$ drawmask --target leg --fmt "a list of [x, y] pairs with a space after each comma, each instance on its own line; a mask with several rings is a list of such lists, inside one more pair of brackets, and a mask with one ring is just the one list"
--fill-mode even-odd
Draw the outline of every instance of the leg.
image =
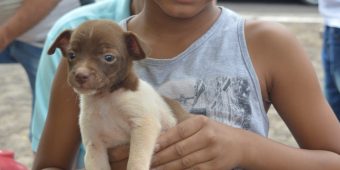
[[330, 55], [333, 59], [333, 75], [335, 82], [336, 87], [338, 96], [337, 97], [335, 101], [335, 103], [332, 103], [332, 107], [338, 118], [340, 121], [340, 28], [332, 28], [331, 31], [331, 38], [332, 38], [329, 49]]
[[108, 158], [107, 149], [108, 148], [105, 148], [103, 144], [99, 143], [93, 143], [89, 142], [85, 147], [86, 147], [85, 160], [85, 169], [88, 170], [111, 170]]
[[42, 50], [41, 48], [35, 47], [26, 43], [18, 41], [13, 41], [13, 46], [10, 51], [12, 56], [23, 66], [28, 76], [33, 95], [34, 93], [35, 82], [37, 69], [39, 62], [40, 57]]
[[158, 136], [161, 130], [161, 126], [159, 122], [154, 118], [148, 118], [150, 119], [145, 118], [144, 120], [141, 120], [137, 122], [132, 122], [138, 125], [133, 127], [131, 133], [130, 150], [128, 163], [127, 168], [127, 170], [149, 170], [152, 156], [156, 142]]
[[328, 27], [325, 28], [323, 46], [322, 59], [324, 68], [325, 80], [325, 94], [327, 99], [333, 110], [336, 114], [339, 120], [340, 120], [340, 29], [336, 28]]
[[[31, 120], [33, 116], [33, 112], [35, 97], [35, 84], [37, 68], [38, 66], [40, 57], [42, 50], [41, 48], [35, 47], [23, 42], [18, 41], [14, 41], [12, 44], [12, 48], [10, 49], [10, 53], [13, 58], [22, 65], [26, 72], [30, 84], [32, 97], [32, 111]], [[29, 137], [31, 140], [32, 136], [31, 131], [30, 132]], [[30, 122], [30, 126], [31, 128], [31, 124]]]

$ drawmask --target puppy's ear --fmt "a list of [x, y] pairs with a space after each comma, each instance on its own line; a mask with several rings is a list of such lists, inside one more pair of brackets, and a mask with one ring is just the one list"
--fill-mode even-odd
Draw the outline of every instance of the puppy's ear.
[[68, 44], [69, 46], [70, 39], [72, 32], [71, 30], [65, 30], [65, 31], [61, 33], [53, 43], [51, 47], [49, 48], [48, 53], [50, 55], [54, 54], [54, 53], [56, 49], [56, 48], [60, 48], [62, 52], [63, 56], [66, 56], [66, 51]]
[[144, 42], [139, 39], [135, 33], [129, 31], [125, 33], [125, 41], [129, 55], [135, 60], [140, 60], [145, 58], [149, 51], [147, 47]]

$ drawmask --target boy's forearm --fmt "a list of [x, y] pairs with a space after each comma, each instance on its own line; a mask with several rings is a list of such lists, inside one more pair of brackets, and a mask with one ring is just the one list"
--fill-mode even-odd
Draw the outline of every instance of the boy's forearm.
[[60, 0], [23, 0], [22, 4], [17, 10], [15, 14], [4, 23], [1, 27], [4, 28], [0, 31], [4, 31], [4, 35], [6, 35], [6, 40], [10, 42], [11, 41], [15, 39], [19, 36], [27, 31], [31, 28], [38, 23], [53, 10], [54, 6], [55, 8], [60, 1]]
[[253, 133], [249, 132], [244, 133], [250, 133], [249, 140], [249, 145], [246, 157], [243, 163], [245, 169], [250, 169], [273, 170], [271, 169], [280, 170], [294, 169], [305, 170], [323, 170], [325, 169], [330, 170], [338, 170], [340, 167], [340, 155], [336, 153], [328, 151], [322, 150], [309, 150], [305, 149], [295, 148], [272, 141]]

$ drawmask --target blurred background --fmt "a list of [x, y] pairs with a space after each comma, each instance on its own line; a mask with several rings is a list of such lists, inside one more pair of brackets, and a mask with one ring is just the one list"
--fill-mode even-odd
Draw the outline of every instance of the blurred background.
[[318, 4], [318, 0], [217, 0], [221, 2], [223, 1], [232, 2], [244, 2], [261, 3], [300, 3], [308, 5], [316, 5]]

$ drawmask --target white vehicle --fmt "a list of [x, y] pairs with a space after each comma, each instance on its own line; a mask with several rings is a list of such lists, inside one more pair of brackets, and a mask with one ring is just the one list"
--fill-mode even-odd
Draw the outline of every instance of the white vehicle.
[[[318, 5], [318, 0], [289, 0], [289, 2], [294, 2], [294, 1], [303, 3], [309, 5]], [[252, 2], [280, 2], [282, 3], [286, 1], [284, 0], [243, 0], [241, 1]], [[223, 1], [237, 2], [240, 2], [240, 0], [219, 0], [217, 0], [222, 2]]]

